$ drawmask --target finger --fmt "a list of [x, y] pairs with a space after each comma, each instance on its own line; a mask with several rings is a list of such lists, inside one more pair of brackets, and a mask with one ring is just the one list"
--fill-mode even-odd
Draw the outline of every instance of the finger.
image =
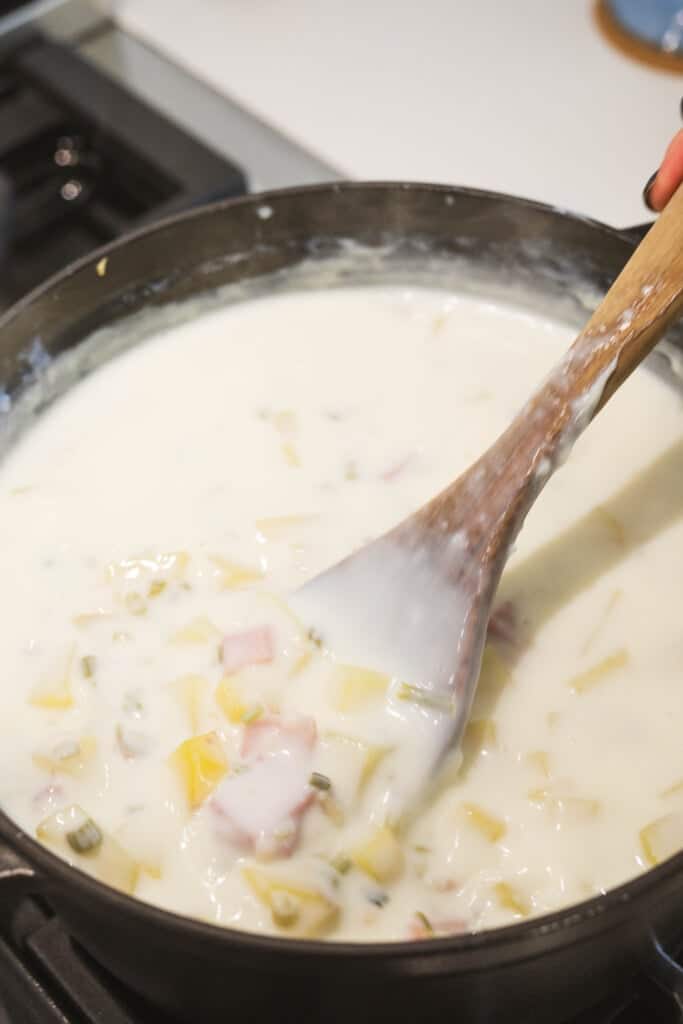
[[680, 130], [668, 146], [660, 168], [653, 183], [646, 192], [645, 200], [648, 206], [655, 212], [661, 211], [672, 196], [683, 179], [683, 130]]

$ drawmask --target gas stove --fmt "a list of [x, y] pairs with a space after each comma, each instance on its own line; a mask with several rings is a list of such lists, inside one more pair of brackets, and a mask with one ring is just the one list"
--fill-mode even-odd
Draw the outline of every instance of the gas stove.
[[258, 189], [332, 178], [333, 171], [119, 30], [86, 0], [46, 0], [24, 3], [19, 0], [0, 0], [0, 311], [69, 262], [126, 232], [197, 204]]

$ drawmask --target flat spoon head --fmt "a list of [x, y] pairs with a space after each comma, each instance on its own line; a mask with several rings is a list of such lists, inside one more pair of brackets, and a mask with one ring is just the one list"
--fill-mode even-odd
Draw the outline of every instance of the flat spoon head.
[[405, 807], [418, 798], [446, 755], [456, 752], [466, 726], [477, 683], [493, 598], [513, 543], [532, 504], [583, 430], [651, 349], [683, 309], [683, 191], [681, 187], [633, 255], [567, 353], [505, 431], [485, 454], [451, 485], [398, 526], [307, 583], [292, 599], [296, 610], [320, 632], [330, 650], [346, 659], [386, 672], [393, 678], [386, 702], [387, 724], [402, 750], [419, 734], [431, 736], [430, 757], [403, 773], [397, 767], [394, 793], [386, 797], [388, 804]]

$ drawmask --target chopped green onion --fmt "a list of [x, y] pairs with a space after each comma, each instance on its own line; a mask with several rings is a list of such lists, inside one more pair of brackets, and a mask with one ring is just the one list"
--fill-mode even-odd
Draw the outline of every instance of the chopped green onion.
[[338, 854], [332, 859], [331, 863], [333, 867], [339, 874], [344, 875], [348, 873], [352, 866], [352, 862], [349, 857], [343, 854]]
[[313, 772], [309, 779], [309, 785], [321, 791], [328, 791], [333, 787], [329, 777], [319, 772]]
[[153, 598], [159, 596], [165, 590], [167, 585], [166, 581], [162, 580], [153, 580], [150, 584], [148, 592], [148, 597]]
[[66, 833], [66, 839], [70, 847], [78, 854], [88, 854], [95, 853], [99, 848], [103, 841], [103, 836], [101, 831], [92, 819], [88, 818], [83, 824], [73, 831]]
[[95, 673], [97, 661], [95, 655], [88, 655], [82, 657], [80, 662], [82, 673], [85, 678], [91, 679]]
[[256, 705], [243, 713], [242, 718], [243, 723], [249, 724], [259, 719], [263, 713], [263, 707], [260, 705]]
[[271, 913], [274, 923], [280, 927], [290, 927], [298, 921], [300, 914], [300, 905], [298, 900], [286, 892], [272, 892], [270, 899], [271, 907]]
[[399, 700], [410, 702], [437, 709], [452, 712], [454, 709], [454, 703], [452, 699], [446, 695], [438, 694], [420, 687], [403, 682], [398, 688], [397, 692], [397, 696]]
[[431, 923], [426, 915], [422, 911], [417, 911], [415, 915], [429, 934], [434, 934], [434, 929]]

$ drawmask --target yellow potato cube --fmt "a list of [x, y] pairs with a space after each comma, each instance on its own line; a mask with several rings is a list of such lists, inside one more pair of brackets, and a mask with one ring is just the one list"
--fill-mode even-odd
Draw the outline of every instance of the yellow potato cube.
[[592, 689], [598, 684], [604, 681], [620, 669], [626, 666], [629, 660], [628, 650], [622, 648], [603, 659], [593, 667], [571, 678], [568, 684], [575, 693], [582, 694]]
[[539, 774], [546, 778], [550, 778], [550, 758], [547, 751], [539, 750], [530, 752], [526, 756], [526, 761], [530, 768]]
[[353, 712], [363, 709], [381, 700], [385, 697], [389, 683], [389, 677], [382, 673], [369, 669], [354, 666], [340, 665], [337, 671], [337, 680], [335, 706], [340, 712]]
[[175, 681], [172, 686], [187, 713], [191, 730], [195, 734], [200, 726], [203, 702], [208, 688], [208, 682], [203, 676], [188, 674]]
[[183, 784], [189, 805], [193, 809], [199, 807], [215, 788], [228, 771], [228, 763], [219, 738], [215, 732], [210, 732], [203, 735], [193, 737], [185, 741], [171, 754], [170, 761], [177, 771]]
[[36, 707], [52, 710], [65, 710], [74, 706], [71, 677], [74, 655], [73, 649], [63, 660], [61, 665], [54, 674], [47, 676], [33, 687], [29, 697], [29, 703]]
[[129, 894], [134, 892], [141, 868], [133, 857], [114, 839], [99, 828], [78, 805], [71, 805], [51, 815], [38, 825], [36, 831], [37, 838], [98, 879]]
[[287, 441], [282, 443], [281, 450], [286, 463], [291, 467], [296, 468], [302, 464], [296, 448], [292, 442]]
[[234, 681], [234, 677], [225, 677], [218, 685], [215, 692], [216, 701], [228, 720], [233, 724], [239, 724], [243, 721], [243, 717], [247, 711], [247, 705], [239, 693]]
[[218, 641], [222, 635], [220, 630], [205, 616], [201, 616], [194, 619], [185, 626], [176, 631], [173, 635], [171, 639], [174, 644], [205, 644]]
[[81, 777], [92, 764], [97, 752], [97, 742], [95, 738], [86, 736], [78, 741], [67, 741], [54, 747], [48, 754], [37, 753], [33, 757], [33, 763], [39, 768], [45, 771], [62, 773], [77, 777]]
[[531, 906], [528, 897], [516, 887], [513, 886], [506, 882], [499, 882], [493, 886], [496, 898], [500, 906], [505, 909], [512, 911], [515, 915], [525, 917], [530, 913]]
[[478, 805], [473, 803], [463, 803], [462, 808], [469, 824], [475, 829], [490, 843], [494, 843], [501, 839], [506, 833], [507, 829], [506, 823], [488, 812]]
[[683, 813], [670, 813], [652, 822], [643, 828], [639, 834], [641, 847], [646, 860], [652, 866], [656, 865], [677, 853], [683, 848]]
[[264, 577], [260, 569], [242, 565], [219, 556], [212, 556], [211, 560], [220, 571], [220, 582], [223, 589], [235, 590], [243, 588], [258, 581]]
[[243, 876], [252, 891], [263, 905], [270, 910], [274, 924], [291, 934], [303, 937], [317, 937], [330, 931], [338, 920], [340, 909], [338, 904], [314, 884], [307, 885], [296, 879], [288, 879], [278, 874], [259, 867], [244, 867]]
[[368, 840], [353, 850], [350, 855], [353, 862], [358, 868], [376, 881], [382, 883], [392, 882], [398, 879], [403, 871], [405, 859], [403, 850], [395, 834], [390, 828], [384, 826], [379, 828], [370, 836]]

